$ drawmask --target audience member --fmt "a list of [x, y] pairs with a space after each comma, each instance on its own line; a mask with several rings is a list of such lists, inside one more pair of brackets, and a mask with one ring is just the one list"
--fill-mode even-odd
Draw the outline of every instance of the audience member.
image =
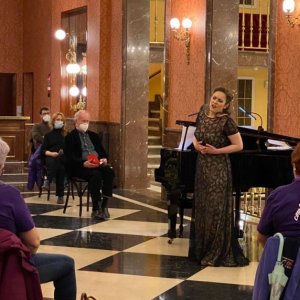
[[44, 137], [46, 133], [50, 132], [51, 128], [49, 123], [51, 118], [50, 117], [50, 112], [48, 107], [43, 106], [42, 108], [41, 106], [40, 112], [41, 122], [37, 124], [34, 125], [32, 129], [32, 135], [33, 149], [35, 150], [42, 144], [43, 140]]
[[55, 177], [56, 191], [56, 196], [58, 196], [57, 203], [62, 204], [64, 203], [64, 199], [65, 171], [64, 144], [65, 132], [64, 130], [65, 118], [62, 112], [58, 112], [53, 114], [51, 120], [51, 124], [53, 129], [45, 135], [42, 145], [41, 152], [45, 159], [45, 163], [47, 171], [47, 177], [49, 185]]
[[265, 245], [266, 240], [271, 236], [278, 232], [282, 233], [283, 237], [300, 237], [300, 201], [299, 197], [300, 193], [300, 144], [299, 142], [291, 154], [291, 161], [294, 174], [294, 178], [293, 182], [287, 185], [281, 186], [272, 191], [267, 200], [259, 223], [257, 227], [258, 241], [263, 245]]
[[[100, 220], [110, 217], [107, 206], [109, 198], [112, 198], [112, 192], [114, 173], [113, 169], [108, 164], [108, 156], [103, 147], [100, 140], [99, 135], [92, 131], [88, 130], [90, 118], [90, 113], [84, 110], [80, 110], [74, 115], [75, 129], [68, 134], [65, 139], [65, 155], [67, 163], [67, 172], [72, 176], [79, 177], [88, 181], [90, 191], [93, 205], [92, 218]], [[102, 189], [103, 199], [101, 199], [100, 189]]]
[[[11, 232], [20, 238], [23, 243], [30, 251], [32, 255], [32, 261], [38, 271], [41, 284], [42, 283], [53, 281], [55, 286], [54, 299], [57, 300], [76, 300], [76, 283], [74, 261], [72, 258], [65, 255], [37, 253], [40, 243], [39, 235], [27, 206], [19, 191], [12, 186], [0, 182], [0, 228]], [[7, 155], [9, 151], [9, 145], [0, 138], [0, 174], [2, 174]]]

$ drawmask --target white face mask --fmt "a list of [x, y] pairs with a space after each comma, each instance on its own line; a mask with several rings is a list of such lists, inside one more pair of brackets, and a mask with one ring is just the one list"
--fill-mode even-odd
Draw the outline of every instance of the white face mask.
[[63, 128], [64, 124], [64, 123], [65, 122], [58, 120], [54, 122], [54, 127], [55, 129], [59, 129]]
[[49, 122], [50, 120], [50, 115], [48, 114], [44, 115], [43, 114], [43, 118], [42, 116], [44, 122]]
[[78, 128], [80, 131], [85, 132], [88, 130], [89, 124], [90, 123], [83, 123], [79, 125]]

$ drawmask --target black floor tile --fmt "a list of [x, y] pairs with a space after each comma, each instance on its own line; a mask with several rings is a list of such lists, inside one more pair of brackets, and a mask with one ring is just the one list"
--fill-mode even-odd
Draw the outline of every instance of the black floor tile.
[[165, 213], [164, 213], [157, 211], [151, 209], [143, 208], [143, 210], [125, 216], [119, 217], [121, 218], [116, 218], [116, 220], [138, 221], [151, 222], [168, 223], [168, 215]]
[[151, 237], [132, 235], [121, 234], [103, 233], [92, 232], [86, 231], [79, 231], [74, 231], [58, 236], [44, 240], [41, 243], [45, 245], [64, 246], [69, 247], [88, 248], [97, 249], [112, 250], [121, 251], [137, 245], [153, 238]]
[[29, 203], [27, 203], [28, 208], [29, 206], [30, 213], [35, 215], [40, 214], [41, 214], [53, 211], [60, 209], [64, 208], [63, 207], [62, 205], [57, 205], [47, 204], [45, 201], [45, 204]]
[[246, 286], [227, 284], [205, 282], [191, 281], [187, 280], [162, 294], [152, 300], [171, 300], [178, 299], [213, 300], [252, 300], [252, 292], [253, 288], [250, 286]]
[[104, 221], [95, 221], [89, 218], [69, 217], [45, 216], [47, 215], [40, 215], [36, 216], [33, 216], [34, 224], [35, 222], [36, 227], [46, 228], [63, 229], [68, 229], [73, 230], [95, 224]]
[[113, 256], [90, 265], [83, 268], [80, 270], [114, 273], [147, 276], [171, 278], [186, 279], [202, 269], [200, 265], [195, 264], [195, 262], [191, 262], [188, 258], [184, 257], [161, 255], [147, 254], [122, 252]]

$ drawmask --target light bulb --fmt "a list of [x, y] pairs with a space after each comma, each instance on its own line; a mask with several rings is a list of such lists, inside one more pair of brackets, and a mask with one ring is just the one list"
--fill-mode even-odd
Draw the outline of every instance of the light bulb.
[[283, 9], [284, 13], [289, 14], [293, 13], [293, 12], [295, 8], [295, 4], [294, 0], [284, 0], [283, 3]]
[[58, 29], [55, 33], [55, 38], [59, 40], [63, 40], [66, 36], [66, 32], [64, 30], [60, 29]]
[[85, 98], [87, 95], [87, 89], [88, 88], [84, 87], [81, 92], [81, 93]]
[[190, 19], [186, 18], [185, 17], [182, 21], [182, 24], [183, 28], [188, 29], [190, 29], [192, 25], [192, 21]]
[[172, 18], [170, 21], [170, 25], [172, 29], [179, 29], [180, 25], [180, 22], [178, 18]]
[[66, 66], [66, 70], [68, 74], [76, 74], [80, 72], [80, 66], [77, 64], [73, 64], [71, 63]]
[[79, 94], [79, 89], [76, 85], [72, 85], [74, 86], [71, 86], [69, 90], [69, 94], [74, 97], [77, 97]]

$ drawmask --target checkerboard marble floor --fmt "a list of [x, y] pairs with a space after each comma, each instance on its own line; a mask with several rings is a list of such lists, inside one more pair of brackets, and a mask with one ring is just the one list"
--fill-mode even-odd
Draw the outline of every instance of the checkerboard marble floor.
[[[176, 239], [172, 244], [168, 244], [167, 232], [168, 224], [166, 204], [160, 200], [160, 188], [153, 186], [146, 190], [133, 191], [116, 190], [113, 198], [109, 205], [111, 219], [104, 221], [93, 221], [84, 206], [82, 217], [79, 217], [78, 197], [69, 201], [70, 206], [63, 215], [63, 205], [56, 205], [56, 197], [52, 194], [48, 202], [44, 193], [40, 199], [37, 195], [23, 194], [31, 212], [41, 237], [40, 252], [62, 253], [71, 256], [75, 259], [78, 291], [78, 298], [83, 291], [99, 300], [127, 299], [131, 300], [154, 299], [158, 300], [189, 299], [220, 299], [224, 300], [235, 299], [251, 299], [252, 292], [257, 263], [261, 250], [258, 246], [255, 237], [255, 224], [251, 222], [245, 222], [245, 238], [242, 242], [245, 248], [245, 252], [251, 260], [250, 266], [237, 268], [211, 267], [202, 268], [187, 258], [188, 248], [188, 236], [190, 219], [188, 215], [184, 219], [185, 226], [183, 238]], [[43, 294], [45, 298], [53, 299], [53, 284], [42, 284]]]
[[[39, 199], [37, 192], [33, 193], [26, 191], [26, 180], [22, 183], [20, 179], [12, 180], [13, 176], [7, 176], [5, 181], [18, 187], [23, 195], [32, 215], [41, 237], [40, 252], [61, 253], [69, 255], [75, 259], [77, 280], [78, 298], [83, 291], [99, 300], [108, 300], [118, 299], [133, 300], [152, 299], [159, 300], [188, 299], [221, 300], [241, 299], [246, 300], [251, 298], [255, 274], [261, 250], [257, 243], [256, 236], [256, 223], [245, 218], [244, 226], [245, 238], [241, 241], [245, 252], [251, 261], [250, 266], [238, 268], [208, 267], [204, 268], [187, 259], [189, 226], [190, 222], [189, 210], [185, 211], [183, 238], [176, 238], [172, 244], [168, 243], [167, 233], [168, 229], [167, 207], [165, 202], [161, 201], [161, 192], [159, 186], [153, 185], [149, 188], [144, 190], [115, 190], [114, 197], [109, 203], [110, 219], [103, 221], [93, 221], [84, 206], [82, 217], [79, 217], [78, 197], [70, 201], [65, 215], [63, 211], [63, 205], [56, 204], [56, 197], [52, 194], [48, 202], [46, 192]], [[41, 285], [45, 299], [53, 299], [54, 289], [52, 283]]]

